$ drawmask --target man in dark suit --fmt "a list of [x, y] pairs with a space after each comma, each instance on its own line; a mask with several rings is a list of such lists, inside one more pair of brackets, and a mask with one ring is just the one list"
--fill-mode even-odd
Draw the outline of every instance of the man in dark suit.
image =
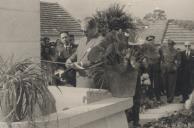
[[[65, 63], [68, 58], [76, 51], [76, 48], [72, 42], [72, 40], [70, 40], [70, 36], [68, 32], [61, 32], [60, 35], [60, 40], [57, 41], [55, 52], [55, 60], [56, 62], [60, 62]], [[60, 85], [69, 84], [75, 86], [76, 86], [76, 82], [75, 77], [76, 79], [76, 73], [74, 69], [70, 69], [67, 71], [66, 71], [67, 67], [63, 64], [57, 64], [56, 67], [55, 75], [59, 77], [56, 77], [56, 84]], [[65, 71], [64, 73], [63, 71], [64, 71]]]
[[191, 49], [191, 45], [190, 42], [185, 42], [185, 49], [181, 54], [181, 62], [180, 69], [182, 78], [181, 83], [182, 87], [181, 89], [181, 93], [183, 98], [182, 103], [186, 103], [184, 102], [190, 97], [188, 96], [192, 93], [194, 84], [194, 79], [193, 81], [194, 75], [194, 53]]

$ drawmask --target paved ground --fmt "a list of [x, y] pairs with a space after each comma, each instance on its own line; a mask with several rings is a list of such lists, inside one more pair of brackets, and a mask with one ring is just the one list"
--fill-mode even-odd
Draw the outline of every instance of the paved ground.
[[[140, 114], [140, 122], [141, 124], [145, 124], [147, 122], [159, 119], [159, 118], [167, 116], [174, 113], [175, 111], [179, 111], [183, 109], [184, 107], [184, 105], [180, 103], [179, 102], [181, 98], [180, 97], [176, 97], [173, 103], [169, 104], [165, 103], [165, 104], [157, 108], [151, 109], [149, 109], [143, 113]], [[166, 101], [166, 97], [162, 97], [162, 100], [165, 101]]]

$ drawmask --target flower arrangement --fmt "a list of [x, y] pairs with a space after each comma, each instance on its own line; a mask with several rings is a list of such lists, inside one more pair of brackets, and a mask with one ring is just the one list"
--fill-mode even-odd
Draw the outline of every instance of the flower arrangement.
[[151, 85], [151, 83], [150, 78], [148, 73], [143, 73], [141, 76], [141, 85], [147, 85], [147, 86]]
[[[138, 61], [141, 59], [141, 53], [137, 47], [133, 46], [129, 46], [128, 41], [131, 42], [136, 42], [137, 38], [137, 32], [134, 25], [132, 17], [124, 12], [124, 7], [119, 5], [120, 4], [114, 4], [114, 5], [103, 11], [98, 11], [94, 17], [96, 20], [98, 24], [98, 28], [100, 33], [104, 36], [104, 40], [98, 45], [91, 49], [90, 54], [89, 52], [88, 58], [92, 64], [100, 63], [100, 65], [96, 66], [97, 67], [91, 69], [90, 74], [89, 76], [93, 78], [96, 88], [101, 88], [110, 89], [111, 91], [111, 86], [114, 85], [115, 84], [114, 88], [116, 88], [113, 90], [119, 90], [120, 88], [122, 91], [118, 93], [120, 93], [120, 94], [127, 90], [126, 88], [131, 81], [135, 81], [138, 79], [135, 77], [133, 78], [129, 75], [132, 75], [134, 71], [135, 68], [138, 67], [139, 63]], [[116, 83], [116, 82], [113, 84], [111, 80], [113, 76], [117, 81], [121, 80], [123, 85]], [[132, 82], [134, 86], [131, 88], [135, 89], [135, 83], [137, 82]], [[135, 74], [132, 76], [137, 76], [136, 71]], [[130, 92], [125, 92], [128, 93]]]

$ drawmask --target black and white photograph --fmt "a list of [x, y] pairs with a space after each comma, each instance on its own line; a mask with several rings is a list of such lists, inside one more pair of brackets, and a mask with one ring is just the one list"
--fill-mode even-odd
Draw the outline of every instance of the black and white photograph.
[[194, 0], [0, 0], [0, 128], [194, 128]]

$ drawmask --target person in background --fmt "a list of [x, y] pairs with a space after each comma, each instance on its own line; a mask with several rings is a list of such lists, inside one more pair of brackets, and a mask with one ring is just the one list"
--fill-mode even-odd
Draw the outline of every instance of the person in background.
[[56, 42], [50, 42], [49, 45], [49, 57], [50, 61], [55, 61], [55, 52], [56, 46]]
[[41, 59], [44, 60], [49, 60], [49, 48], [50, 38], [46, 37], [45, 36], [42, 40], [41, 38]]
[[[136, 128], [141, 128], [141, 124], [140, 126], [139, 121], [140, 108], [141, 102], [143, 98], [142, 97], [142, 85], [144, 84], [149, 85], [147, 84], [152, 84], [146, 81], [150, 78], [147, 77], [149, 77], [147, 73], [148, 71], [148, 64], [147, 59], [143, 57], [143, 58], [139, 60], [138, 58], [137, 60], [137, 58], [133, 60], [133, 64], [132, 64], [133, 66], [132, 67], [138, 71], [136, 82], [135, 95], [134, 93], [133, 100], [133, 104], [132, 108], [129, 109], [125, 111], [127, 116], [128, 122], [133, 121], [133, 127]], [[141, 48], [139, 47], [143, 44], [141, 43], [137, 44], [137, 45], [132, 47], [132, 49], [136, 49]], [[144, 79], [145, 77], [143, 76], [146, 76], [147, 75], [146, 79]], [[144, 42], [143, 39], [142, 41]], [[132, 45], [131, 43], [130, 45]]]
[[174, 98], [176, 84], [178, 64], [177, 51], [174, 47], [175, 43], [174, 41], [169, 39], [168, 42], [168, 46], [162, 46], [160, 50], [161, 54], [161, 73], [163, 85], [165, 86], [167, 94], [167, 101], [168, 103], [172, 103]]
[[[75, 50], [70, 43], [70, 36], [68, 32], [61, 32], [60, 35], [60, 40], [57, 40], [56, 48], [55, 53], [55, 61], [58, 62], [65, 63], [68, 58], [75, 52]], [[74, 76], [75, 76], [75, 73], [71, 71], [71, 69], [70, 68], [67, 72], [67, 66], [66, 68], [65, 64], [57, 64], [56, 66], [56, 70], [54, 74], [56, 79], [55, 80], [57, 85], [62, 85], [69, 84], [73, 86], [75, 86], [75, 79], [73, 82], [71, 79], [71, 75]]]
[[141, 99], [142, 91], [141, 86], [142, 88], [141, 78], [144, 73], [146, 73], [146, 64], [147, 64], [146, 60], [144, 61], [139, 65], [138, 70], [138, 74], [137, 81], [136, 85], [135, 94], [133, 97], [133, 101], [132, 114], [133, 126], [135, 128], [141, 128], [141, 125], [139, 123], [139, 117], [140, 111]]
[[189, 99], [189, 95], [192, 93], [194, 84], [194, 53], [192, 49], [191, 48], [191, 44], [190, 42], [186, 42], [184, 43], [185, 47], [185, 50], [181, 52], [181, 62], [180, 66], [181, 78], [181, 90], [182, 98], [183, 98], [181, 102], [181, 103], [185, 103], [187, 99], [188, 100]]
[[[55, 52], [56, 56], [56, 61], [59, 62], [63, 62], [65, 63], [67, 59], [70, 55], [70, 50], [71, 46], [70, 48], [69, 37], [69, 33], [67, 32], [61, 32], [60, 35], [60, 40], [57, 40], [56, 51], [55, 49], [56, 54]], [[57, 64], [57, 69], [63, 69], [65, 68], [63, 64]]]
[[50, 42], [50, 38], [46, 37], [45, 36], [41, 42], [41, 68], [45, 69], [48, 79], [48, 82], [50, 86], [53, 82], [52, 78], [53, 72], [53, 64], [51, 63], [46, 62], [48, 61], [52, 61], [52, 50]]
[[181, 81], [182, 77], [181, 71], [180, 67], [181, 61], [182, 56], [181, 58], [182, 54], [182, 50], [179, 48], [175, 49], [177, 50], [177, 56], [178, 64], [177, 75], [176, 86], [175, 91], [175, 95], [178, 96], [182, 95], [182, 81], [181, 83], [182, 79]]
[[[76, 70], [72, 68], [73, 69], [70, 69], [67, 73], [66, 77], [67, 79], [67, 83], [74, 86], [75, 88], [76, 86]], [[76, 52], [77, 46], [79, 46], [75, 44], [75, 39], [74, 35], [70, 34], [69, 37], [69, 41], [71, 52], [70, 50], [71, 54], [71, 55]]]
[[144, 54], [146, 61], [147, 59], [148, 67], [148, 72], [151, 82], [151, 87], [149, 89], [149, 98], [152, 99], [154, 98], [155, 95], [157, 101], [159, 102], [161, 101], [160, 97], [161, 95], [160, 80], [161, 82], [160, 71], [160, 56], [159, 49], [157, 45], [156, 43], [155, 45], [155, 36], [151, 35], [147, 37], [146, 36], [146, 41], [142, 46], [142, 51]]
[[74, 48], [75, 52], [77, 47], [78, 47], [78, 43], [77, 45], [75, 41], [75, 36], [71, 34], [70, 33], [69, 39], [70, 45], [71, 43], [72, 48]]
[[91, 65], [91, 63], [88, 59], [88, 55], [92, 48], [96, 46], [97, 45], [102, 42], [103, 38], [102, 36], [99, 36], [97, 25], [97, 24], [94, 18], [90, 17], [87, 17], [87, 19], [86, 17], [82, 23], [82, 28], [84, 32], [85, 35], [86, 36], [81, 39], [80, 39], [78, 44], [79, 44], [77, 49], [75, 53], [66, 61], [66, 66], [70, 68], [74, 68], [76, 70], [80, 72], [78, 74], [77, 72], [76, 79], [77, 83], [76, 86], [78, 87], [89, 88], [93, 88], [94, 86], [93, 79], [88, 77], [87, 72], [89, 72], [89, 70], [83, 71], [84, 68], [86, 68]]

